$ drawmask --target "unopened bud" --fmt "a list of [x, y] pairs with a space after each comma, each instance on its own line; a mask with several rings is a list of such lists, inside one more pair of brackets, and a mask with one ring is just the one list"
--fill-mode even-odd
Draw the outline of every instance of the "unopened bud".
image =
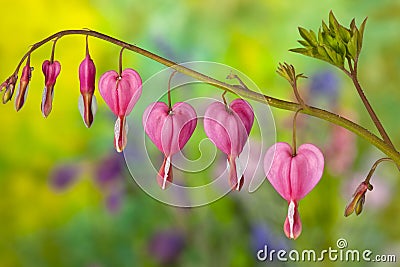
[[367, 182], [363, 181], [357, 188], [353, 195], [353, 196], [349, 204], [346, 206], [344, 215], [347, 217], [355, 211], [356, 215], [358, 215], [362, 212], [364, 203], [365, 203], [365, 195], [367, 191], [368, 190], [372, 190], [373, 188], [371, 184]]
[[15, 101], [15, 107], [18, 112], [21, 109], [25, 102], [27, 95], [31, 75], [33, 68], [30, 67], [29, 60], [26, 65], [23, 69], [21, 78]]

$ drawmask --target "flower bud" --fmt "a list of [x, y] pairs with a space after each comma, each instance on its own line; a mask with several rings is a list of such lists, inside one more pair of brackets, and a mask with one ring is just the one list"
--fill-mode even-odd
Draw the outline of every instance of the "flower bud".
[[0, 92], [3, 91], [4, 87], [6, 89], [3, 95], [2, 102], [3, 100], [3, 104], [5, 104], [11, 99], [14, 92], [15, 87], [17, 80], [18, 77], [16, 75], [12, 75], [4, 82], [0, 85]]
[[52, 109], [52, 103], [54, 95], [54, 86], [61, 69], [61, 64], [57, 61], [51, 62], [47, 60], [43, 62], [42, 66], [42, 70], [45, 77], [45, 86], [42, 98], [41, 109], [44, 117], [47, 117], [50, 113]]
[[96, 69], [93, 61], [87, 52], [86, 58], [81, 62], [79, 69], [80, 90], [81, 94], [79, 101], [79, 108], [82, 117], [85, 123], [88, 128], [90, 127], [93, 121], [97, 108], [97, 102], [95, 96], [94, 98], [95, 83]]
[[362, 212], [363, 206], [365, 202], [365, 195], [368, 189], [369, 190], [371, 191], [373, 189], [372, 185], [364, 181], [357, 187], [357, 188], [353, 195], [352, 199], [345, 209], [345, 218], [354, 212], [358, 215]]
[[21, 109], [25, 102], [27, 95], [28, 89], [28, 85], [31, 77], [32, 69], [30, 66], [29, 61], [28, 61], [26, 65], [23, 69], [22, 74], [17, 92], [15, 103], [15, 107], [18, 112]]

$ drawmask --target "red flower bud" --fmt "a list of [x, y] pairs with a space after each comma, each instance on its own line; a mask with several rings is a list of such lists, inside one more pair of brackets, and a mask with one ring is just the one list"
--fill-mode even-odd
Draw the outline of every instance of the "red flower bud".
[[21, 109], [25, 102], [27, 95], [28, 89], [28, 85], [30, 81], [32, 70], [30, 66], [29, 60], [28, 60], [26, 65], [23, 69], [22, 74], [17, 92], [15, 103], [15, 107], [18, 112]]
[[80, 88], [81, 95], [79, 99], [79, 109], [82, 117], [85, 123], [88, 128], [90, 127], [93, 121], [97, 108], [97, 102], [95, 96], [94, 97], [95, 83], [96, 69], [93, 61], [90, 57], [89, 53], [87, 53], [86, 57], [81, 63], [79, 68], [79, 72]]
[[54, 86], [61, 69], [61, 64], [57, 61], [51, 62], [47, 60], [43, 62], [42, 66], [42, 70], [44, 74], [45, 78], [45, 86], [42, 99], [41, 108], [44, 117], [47, 117], [50, 113], [52, 109], [52, 103], [54, 95]]

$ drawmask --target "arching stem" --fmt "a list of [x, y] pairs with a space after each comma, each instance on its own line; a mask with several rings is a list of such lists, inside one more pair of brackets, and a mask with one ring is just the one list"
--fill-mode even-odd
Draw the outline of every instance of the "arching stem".
[[[222, 82], [206, 75], [167, 59], [134, 45], [95, 31], [89, 30], [64, 30], [56, 33], [34, 44], [26, 54], [22, 58], [16, 68], [14, 75], [18, 75], [18, 71], [28, 55], [49, 41], [69, 35], [88, 35], [105, 41], [142, 55], [148, 58], [158, 62], [179, 72], [223, 90], [228, 91], [241, 97], [246, 98], [280, 109], [292, 111], [296, 111], [302, 106], [299, 104], [279, 99], [266, 95]], [[351, 131], [379, 149], [399, 165], [400, 165], [400, 153], [392, 146], [363, 127], [351, 121], [336, 114], [312, 106], [308, 106], [299, 112], [310, 115], [332, 123], [347, 129]]]

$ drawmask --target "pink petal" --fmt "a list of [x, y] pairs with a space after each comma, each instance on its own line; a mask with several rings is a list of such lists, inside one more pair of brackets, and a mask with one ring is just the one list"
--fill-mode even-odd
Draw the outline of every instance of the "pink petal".
[[168, 115], [169, 109], [167, 104], [163, 102], [156, 102], [149, 105], [146, 109], [143, 114], [143, 126], [146, 133], [150, 139], [157, 147], [161, 152], [164, 152], [161, 137], [161, 133]]
[[288, 201], [292, 200], [291, 199], [290, 180], [290, 169], [292, 157], [292, 148], [288, 143], [280, 142], [274, 145], [267, 150], [264, 160], [264, 170], [270, 183], [281, 196]]
[[250, 105], [245, 101], [241, 99], [236, 99], [231, 104], [229, 109], [227, 109], [224, 103], [218, 102], [212, 103], [206, 110], [204, 118], [204, 128], [207, 135], [214, 144], [223, 152], [228, 155], [237, 156], [241, 153], [246, 142], [254, 120], [254, 115]]
[[122, 71], [121, 79], [118, 88], [119, 99], [120, 115], [123, 113], [127, 115], [130, 113], [140, 97], [142, 92], [142, 81], [140, 75], [134, 70], [129, 68]]
[[171, 142], [177, 144], [178, 146], [174, 148], [174, 152], [182, 149], [188, 141], [193, 133], [196, 127], [197, 123], [197, 115], [195, 111], [192, 106], [186, 103], [182, 102], [177, 102], [172, 108], [172, 116], [174, 124], [173, 123], [174, 130], [174, 134], [178, 130], [177, 134], [175, 135]]
[[58, 61], [54, 61], [52, 64], [49, 60], [45, 60], [42, 65], [42, 70], [44, 74], [45, 78], [45, 83], [47, 87], [51, 87], [49, 86], [53, 85], [53, 87], [59, 74], [61, 70], [61, 66], [59, 62]]
[[[322, 175], [324, 166], [324, 158], [320, 150], [315, 146], [311, 144], [304, 144], [299, 147], [296, 156], [292, 157], [292, 149], [290, 145], [286, 143], [278, 143], [268, 149], [268, 150], [264, 159], [264, 169], [268, 179], [277, 192], [285, 199], [288, 201], [295, 200], [299, 200], [305, 197], [315, 186], [319, 181]], [[273, 158], [271, 166], [268, 165], [271, 161], [271, 158]]]
[[297, 155], [293, 158], [292, 162], [291, 171], [291, 179], [292, 199], [299, 200], [305, 197], [316, 185], [320, 180], [322, 176], [324, 167], [324, 158], [322, 152], [315, 146], [311, 144], [303, 144], [298, 148]]
[[99, 90], [101, 95], [109, 107], [116, 116], [127, 116], [132, 110], [134, 106], [137, 102], [141, 95], [142, 89], [142, 82], [140, 77], [138, 73], [132, 69], [126, 69], [121, 72], [121, 78], [118, 73], [114, 71], [109, 71], [103, 74], [100, 79], [99, 84]]
[[93, 94], [95, 89], [95, 85], [96, 69], [93, 61], [88, 54], [83, 61], [81, 63], [79, 67], [79, 69], [80, 91], [82, 95], [86, 93], [88, 93]]
[[243, 123], [248, 136], [250, 132], [254, 121], [254, 113], [252, 109], [252, 108], [248, 102], [242, 99], [236, 99], [231, 102], [230, 107], [240, 118], [242, 123]]
[[116, 71], [110, 70], [112, 71], [108, 71], [101, 76], [99, 82], [99, 91], [102, 97], [113, 113], [117, 116], [118, 116], [119, 112], [118, 107], [117, 92], [116, 94], [117, 83], [119, 75]]
[[[204, 129], [206, 134], [210, 140], [214, 143], [217, 148], [227, 155], [231, 154], [231, 145], [233, 137], [231, 138], [228, 132], [228, 120], [232, 120], [235, 125], [237, 121], [227, 113], [226, 108], [224, 104], [220, 102], [213, 102], [207, 109], [204, 116]], [[237, 133], [237, 129], [232, 130], [235, 133]]]
[[164, 153], [164, 155], [170, 156], [181, 150], [187, 142], [195, 130], [197, 123], [197, 116], [194, 109], [189, 104], [182, 102], [175, 103], [170, 113], [169, 108], [164, 102], [156, 102], [147, 107], [143, 115], [143, 124], [146, 133], [159, 150]]

